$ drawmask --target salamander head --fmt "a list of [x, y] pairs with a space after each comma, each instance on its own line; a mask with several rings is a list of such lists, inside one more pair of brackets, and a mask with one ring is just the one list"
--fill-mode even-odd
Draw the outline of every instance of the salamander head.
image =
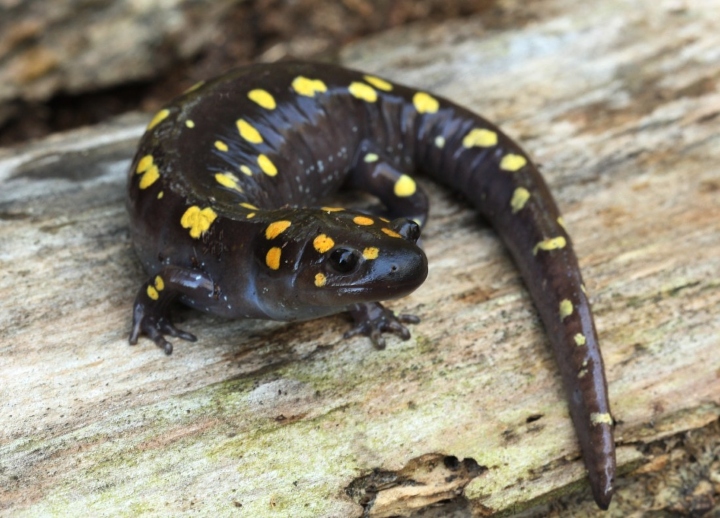
[[356, 213], [323, 209], [292, 209], [284, 219], [279, 219], [268, 225], [257, 253], [261, 271], [257, 277], [256, 287], [263, 306], [269, 317], [287, 319], [307, 319], [343, 311], [351, 304], [392, 299], [407, 295], [419, 287], [428, 275], [426, 254], [416, 245], [421, 230], [416, 223], [406, 219], [391, 221]]

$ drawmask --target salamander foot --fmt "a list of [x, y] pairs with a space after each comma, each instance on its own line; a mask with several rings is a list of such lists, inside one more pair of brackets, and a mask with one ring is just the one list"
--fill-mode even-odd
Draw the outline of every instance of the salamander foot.
[[173, 344], [165, 339], [165, 335], [179, 338], [188, 341], [193, 342], [197, 340], [195, 335], [179, 329], [174, 326], [168, 317], [151, 315], [146, 313], [146, 307], [141, 304], [136, 304], [134, 308], [132, 329], [129, 339], [130, 345], [136, 345], [140, 335], [147, 335], [160, 348], [164, 351], [166, 355], [171, 355], [173, 350]]
[[407, 340], [411, 337], [410, 332], [404, 324], [416, 324], [421, 321], [417, 316], [405, 314], [395, 315], [394, 312], [386, 308], [377, 302], [372, 303], [367, 303], [355, 304], [350, 307], [349, 312], [355, 322], [355, 326], [344, 334], [344, 338], [349, 338], [358, 335], [368, 336], [371, 340], [375, 348], [382, 350], [386, 347], [386, 343], [382, 333], [389, 332], [398, 336], [403, 340]]

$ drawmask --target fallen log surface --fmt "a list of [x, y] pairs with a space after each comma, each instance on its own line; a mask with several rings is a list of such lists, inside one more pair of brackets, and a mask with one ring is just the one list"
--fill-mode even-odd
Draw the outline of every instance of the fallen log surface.
[[[226, 320], [187, 310], [178, 310], [183, 327], [200, 336], [197, 344], [179, 343], [169, 358], [144, 339], [135, 348], [127, 346], [132, 298], [145, 277], [130, 245], [124, 204], [126, 169], [147, 117], [127, 117], [0, 153], [0, 514], [36, 516], [50, 514], [268, 516], [395, 516], [448, 500], [458, 516], [510, 514], [576, 491], [584, 497], [584, 514], [594, 513], [559, 378], [544, 332], [517, 272], [494, 233], [457, 197], [425, 181], [431, 192], [431, 219], [423, 237], [430, 264], [429, 280], [416, 293], [389, 306], [422, 317], [407, 343], [390, 338], [386, 350], [376, 352], [365, 338], [340, 339], [349, 324], [343, 315], [299, 324]], [[713, 424], [720, 416], [720, 72], [720, 2], [607, 1], [592, 5], [564, 0], [546, 0], [534, 6], [522, 26], [487, 28], [477, 19], [397, 30], [344, 49], [343, 63], [455, 99], [503, 126], [539, 162], [568, 224], [594, 306], [609, 382], [621, 470], [626, 472], [654, 459], [648, 443]], [[610, 512], [626, 509], [620, 496]]]

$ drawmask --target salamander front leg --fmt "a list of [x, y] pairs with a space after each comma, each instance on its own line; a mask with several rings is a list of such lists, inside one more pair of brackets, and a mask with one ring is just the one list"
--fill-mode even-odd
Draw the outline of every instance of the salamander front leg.
[[382, 350], [386, 345], [382, 332], [390, 332], [398, 336], [403, 340], [409, 340], [410, 332], [404, 324], [416, 324], [421, 321], [417, 316], [405, 314], [395, 315], [393, 311], [386, 308], [379, 302], [353, 304], [347, 309], [354, 320], [355, 326], [343, 335], [345, 339], [358, 335], [368, 336], [376, 348]]
[[181, 295], [196, 299], [213, 296], [214, 284], [210, 278], [204, 273], [173, 266], [168, 266], [144, 284], [138, 293], [134, 303], [132, 328], [129, 338], [129, 343], [135, 346], [140, 335], [146, 335], [169, 356], [173, 352], [173, 345], [164, 338], [167, 335], [189, 341], [195, 341], [196, 337], [192, 334], [181, 330], [174, 326], [169, 315], [170, 304]]

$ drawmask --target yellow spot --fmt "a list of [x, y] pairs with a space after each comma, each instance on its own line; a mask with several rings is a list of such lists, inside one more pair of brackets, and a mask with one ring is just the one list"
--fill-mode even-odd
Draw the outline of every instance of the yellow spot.
[[164, 281], [161, 276], [157, 275], [154, 281], [154, 285], [155, 287], [158, 291], [162, 291], [164, 288]]
[[367, 260], [372, 260], [377, 258], [379, 254], [379, 249], [376, 247], [368, 247], [364, 249], [363, 253], [363, 257]]
[[290, 226], [291, 226], [291, 222], [286, 220], [281, 220], [272, 223], [268, 226], [265, 233], [266, 239], [270, 240], [275, 238], [283, 232]]
[[140, 159], [137, 165], [136, 169], [136, 173], [139, 174], [144, 172], [148, 170], [153, 164], [154, 159], [152, 155], [146, 155]]
[[413, 195], [416, 191], [416, 183], [410, 176], [403, 174], [398, 179], [395, 183], [394, 188], [394, 194], [399, 197], [408, 197]]
[[512, 209], [512, 213], [516, 213], [523, 208], [530, 197], [530, 192], [526, 189], [522, 187], [517, 187], [514, 192], [510, 204]]
[[557, 218], [557, 222], [567, 233], [567, 229], [565, 223], [565, 222], [562, 216], [561, 216]]
[[162, 191], [160, 191], [157, 196], [157, 199], [162, 199], [164, 195], [164, 192]]
[[359, 99], [363, 100], [367, 102], [375, 102], [377, 99], [377, 91], [370, 86], [366, 84], [358, 82], [352, 82], [348, 88], [351, 95]]
[[231, 173], [227, 172], [223, 173], [219, 173], [215, 174], [215, 178], [218, 183], [225, 187], [236, 190], [242, 193], [242, 190], [238, 184], [238, 178]]
[[214, 147], [219, 150], [223, 152], [225, 152], [229, 149], [226, 143], [222, 141], [218, 140], [214, 142]]
[[191, 129], [195, 127], [195, 122], [189, 119], [185, 121], [185, 123], [186, 127]]
[[591, 413], [590, 416], [591, 423], [594, 425], [602, 424], [606, 424], [613, 425], [613, 420], [612, 416], [608, 413]]
[[482, 147], [490, 147], [496, 145], [498, 141], [498, 137], [496, 133], [488, 129], [476, 128], [468, 133], [464, 138], [462, 143], [465, 148], [470, 148], [475, 146]]
[[321, 207], [321, 210], [328, 212], [336, 212], [345, 210], [344, 208], [338, 207]]
[[270, 159], [264, 154], [260, 154], [258, 157], [258, 164], [260, 168], [265, 174], [269, 176], [274, 177], [278, 172], [276, 167]]
[[253, 219], [251, 218], [255, 217], [256, 213], [254, 212], [250, 213], [249, 212], [246, 216], [247, 219]]
[[365, 216], [355, 216], [352, 221], [358, 225], [364, 226], [371, 225], [375, 222], [370, 218]]
[[242, 173], [248, 176], [252, 176], [252, 170], [246, 165], [241, 165], [239, 168]]
[[253, 144], [259, 144], [263, 142], [263, 139], [258, 130], [251, 125], [243, 119], [238, 119], [236, 123], [238, 130], [242, 138], [249, 142]]
[[248, 98], [265, 109], [272, 110], [276, 108], [276, 104], [275, 100], [271, 94], [265, 90], [261, 89], [254, 89], [248, 93]]
[[369, 153], [367, 154], [366, 154], [363, 160], [367, 163], [371, 163], [376, 162], [379, 158], [377, 154], [373, 153]]
[[140, 189], [145, 189], [150, 186], [159, 179], [159, 173], [157, 165], [152, 165], [148, 170], [143, 173], [140, 179], [139, 186]]
[[274, 270], [278, 270], [280, 266], [281, 252], [281, 248], [277, 247], [273, 247], [266, 253], [266, 264], [270, 269]]
[[293, 80], [292, 87], [297, 93], [304, 96], [313, 97], [318, 93], [326, 92], [328, 87], [320, 80], [315, 80], [300, 76], [299, 76]]
[[326, 276], [322, 273], [317, 273], [315, 276], [315, 280], [314, 282], [316, 287], [321, 287], [325, 286], [326, 282]]
[[386, 223], [390, 223], [390, 220], [384, 217], [379, 217], [377, 218]]
[[197, 240], [204, 232], [208, 230], [213, 222], [217, 217], [217, 215], [213, 209], [208, 207], [201, 210], [198, 206], [190, 206], [185, 212], [181, 218], [180, 222], [182, 227], [190, 230], [189, 235]]
[[578, 333], [574, 336], [574, 340], [577, 346], [584, 346], [586, 343], [586, 339], [584, 335], [580, 333]]
[[239, 204], [239, 205], [245, 208], [255, 210], [260, 210], [256, 206], [249, 203], [243, 202]]
[[205, 82], [206, 81], [199, 81], [183, 92], [185, 94], [189, 93], [201, 87]]
[[402, 236], [396, 232], [388, 228], [381, 228], [381, 231], [390, 237], [401, 238]]
[[513, 172], [517, 171], [526, 165], [527, 161], [523, 156], [515, 154], [508, 154], [503, 157], [500, 163], [500, 169], [506, 171]]
[[545, 239], [537, 244], [533, 249], [533, 255], [536, 255], [539, 250], [547, 251], [564, 248], [566, 245], [566, 239], [562, 236], [557, 236], [559, 237]]
[[152, 286], [148, 286], [146, 291], [149, 298], [153, 300], [158, 300], [159, 298], [159, 294], [157, 290]]
[[413, 97], [413, 103], [416, 109], [420, 113], [434, 113], [438, 111], [439, 107], [439, 102], [435, 98], [428, 94], [424, 92], [417, 92]]
[[332, 248], [335, 244], [333, 239], [324, 234], [320, 234], [313, 240], [313, 245], [316, 251], [322, 254], [326, 252]]
[[560, 302], [559, 308], [559, 312], [561, 320], [563, 320], [574, 312], [574, 308], [572, 303], [569, 299], [565, 299]]
[[363, 77], [365, 81], [366, 81], [377, 88], [384, 91], [391, 91], [393, 87], [391, 83], [380, 78], [373, 76], [368, 75], [364, 75]]
[[586, 369], [581, 369], [578, 374], [578, 377], [579, 379], [584, 377], [586, 374], [587, 376], [588, 370]]
[[435, 146], [439, 148], [443, 148], [445, 145], [446, 141], [444, 137], [442, 136], [437, 136], [434, 141]]
[[160, 123], [166, 118], [167, 118], [170, 113], [169, 109], [163, 109], [156, 113], [148, 125], [146, 131], [152, 130], [155, 127]]

